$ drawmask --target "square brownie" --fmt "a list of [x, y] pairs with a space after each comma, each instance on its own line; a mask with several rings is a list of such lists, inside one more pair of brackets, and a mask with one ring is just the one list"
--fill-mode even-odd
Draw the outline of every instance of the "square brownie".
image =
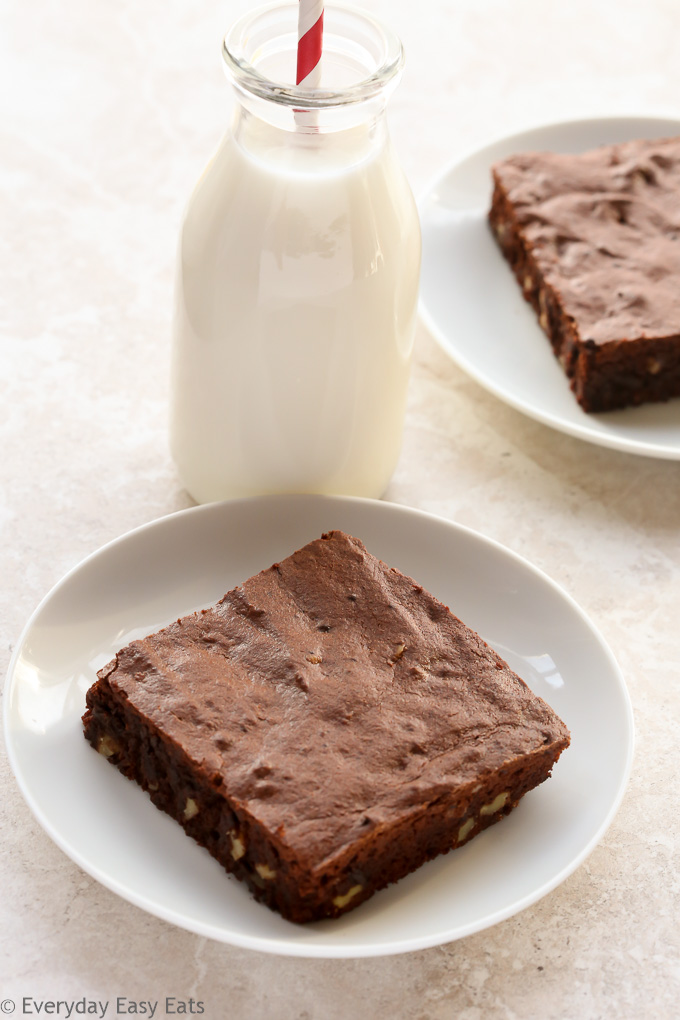
[[247, 883], [255, 897], [294, 922], [339, 916], [435, 856], [461, 845], [509, 812], [526, 792], [545, 780], [570, 739], [567, 728], [484, 641], [413, 580], [372, 556], [358, 539], [333, 530], [235, 588], [210, 609], [196, 612], [121, 650], [88, 691], [84, 727], [88, 742], [128, 777], [140, 783], [154, 801], [233, 874]]
[[522, 153], [497, 163], [492, 169], [494, 187], [489, 220], [499, 244], [568, 377], [577, 401], [589, 413], [680, 397], [680, 138], [607, 145], [578, 155], [537, 152]]

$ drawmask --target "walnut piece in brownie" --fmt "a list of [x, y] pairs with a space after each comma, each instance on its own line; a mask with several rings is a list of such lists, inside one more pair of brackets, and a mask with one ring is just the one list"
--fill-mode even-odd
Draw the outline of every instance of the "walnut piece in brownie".
[[340, 915], [437, 855], [460, 845], [509, 812], [526, 792], [547, 778], [570, 737], [567, 728], [486, 643], [416, 582], [370, 555], [359, 540], [334, 530], [230, 591], [213, 608], [192, 614], [121, 650], [88, 691], [84, 725], [87, 740], [125, 775], [141, 784], [157, 807], [169, 813], [229, 871], [247, 883], [255, 897], [296, 923]]
[[532, 304], [582, 408], [591, 413], [680, 396], [680, 138], [607, 145], [578, 155], [534, 152], [515, 155], [492, 167], [494, 187], [489, 219], [501, 250], [513, 269], [526, 300]]

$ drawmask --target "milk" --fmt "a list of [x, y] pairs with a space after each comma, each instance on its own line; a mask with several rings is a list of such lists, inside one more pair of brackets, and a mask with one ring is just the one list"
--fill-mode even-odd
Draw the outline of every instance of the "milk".
[[399, 455], [415, 323], [420, 265], [420, 233], [415, 203], [394, 155], [384, 123], [375, 119], [326, 135], [308, 124], [284, 131], [243, 108], [192, 196], [181, 233], [176, 288], [172, 384], [171, 449], [184, 485], [197, 502], [275, 492], [314, 492], [379, 497], [384, 491]]

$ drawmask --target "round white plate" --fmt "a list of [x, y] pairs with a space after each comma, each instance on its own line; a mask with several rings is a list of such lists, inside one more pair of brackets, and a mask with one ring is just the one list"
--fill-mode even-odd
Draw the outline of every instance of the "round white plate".
[[[606, 830], [622, 797], [632, 754], [632, 714], [624, 682], [611, 652], [577, 605], [547, 577], [510, 551], [458, 525], [395, 504], [347, 498], [281, 496], [202, 506], [170, 515], [132, 532], [102, 548], [69, 573], [43, 600], [26, 626], [11, 663], [5, 698], [5, 731], [9, 757], [25, 799], [47, 833], [83, 869], [117, 894], [155, 915], [202, 935], [266, 952], [304, 956], [345, 957], [398, 953], [444, 943], [492, 925], [533, 903], [565, 879], [589, 853]], [[188, 612], [216, 601], [227, 590], [328, 530], [336, 527], [360, 537], [374, 554], [417, 579], [488, 640], [537, 693], [550, 703], [571, 729], [572, 741], [548, 781], [525, 797], [513, 814], [457, 851], [432, 862], [338, 920], [297, 927], [259, 904], [172, 820], [85, 742], [80, 719], [96, 671], [124, 644]]]
[[523, 298], [515, 278], [491, 234], [486, 218], [491, 200], [491, 163], [515, 153], [532, 150], [579, 152], [601, 145], [636, 139], [680, 135], [680, 121], [648, 118], [611, 118], [569, 122], [542, 127], [498, 141], [462, 159], [446, 169], [426, 191], [420, 202], [423, 237], [423, 260], [420, 309], [424, 322], [445, 351], [472, 377], [497, 397], [540, 422], [593, 443], [631, 453], [680, 460], [680, 400], [599, 414], [586, 414], [579, 406], [531, 306]]

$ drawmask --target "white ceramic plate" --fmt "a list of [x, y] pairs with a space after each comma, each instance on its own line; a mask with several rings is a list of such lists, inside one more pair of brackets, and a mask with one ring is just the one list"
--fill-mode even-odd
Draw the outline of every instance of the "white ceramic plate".
[[[345, 957], [396, 953], [441, 944], [492, 925], [535, 902], [567, 877], [595, 846], [609, 824], [623, 794], [632, 754], [632, 715], [624, 683], [612, 653], [576, 604], [543, 574], [503, 547], [455, 524], [393, 504], [345, 498], [283, 496], [208, 505], [173, 514], [121, 537], [85, 560], [50, 592], [31, 617], [13, 657], [6, 686], [5, 725], [8, 754], [25, 799], [48, 834], [76, 863], [114, 892], [161, 918], [215, 939], [267, 952], [304, 956]], [[218, 598], [228, 589], [327, 530], [340, 528], [363, 539], [371, 552], [417, 579], [484, 636], [563, 718], [572, 731], [572, 744], [559, 761], [550, 780], [524, 798], [515, 812], [456, 852], [436, 860], [338, 920], [296, 927], [258, 903], [145, 795], [85, 743], [80, 720], [95, 673], [123, 644]]]
[[680, 400], [601, 414], [586, 414], [578, 404], [531, 307], [526, 302], [486, 223], [491, 196], [490, 164], [515, 153], [530, 150], [580, 152], [601, 145], [645, 137], [653, 138], [680, 134], [680, 121], [648, 118], [612, 118], [570, 122], [542, 127], [506, 138], [455, 162], [429, 187], [420, 202], [423, 237], [423, 261], [420, 308], [423, 319], [438, 342], [469, 375], [502, 400], [540, 422], [590, 442], [631, 453], [680, 460]]

